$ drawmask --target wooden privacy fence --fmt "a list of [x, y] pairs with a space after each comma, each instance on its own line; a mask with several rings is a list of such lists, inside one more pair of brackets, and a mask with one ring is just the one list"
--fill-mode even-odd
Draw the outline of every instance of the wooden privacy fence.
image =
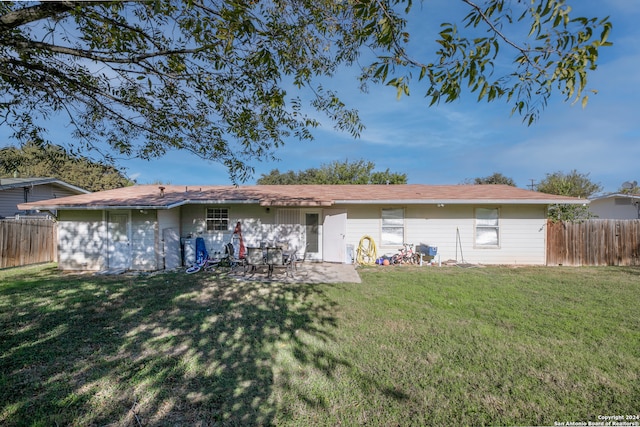
[[547, 265], [590, 266], [606, 265], [625, 266], [640, 265], [640, 220], [624, 220], [593, 219], [578, 223], [547, 222]]
[[57, 259], [56, 229], [55, 224], [51, 219], [34, 219], [0, 220], [0, 268], [14, 267], [38, 263], [51, 262]]

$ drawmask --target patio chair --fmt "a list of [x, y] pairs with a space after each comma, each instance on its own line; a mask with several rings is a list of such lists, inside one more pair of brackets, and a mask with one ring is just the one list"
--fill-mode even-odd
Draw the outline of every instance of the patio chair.
[[288, 267], [287, 273], [293, 278], [299, 273], [299, 269], [300, 265], [304, 263], [306, 259], [308, 251], [309, 244], [307, 244], [303, 251], [297, 250], [292, 253], [285, 262]]
[[245, 258], [244, 271], [244, 275], [246, 276], [248, 270], [253, 274], [260, 268], [266, 268], [267, 274], [269, 270], [269, 267], [266, 262], [263, 249], [259, 247], [247, 247], [247, 253]]
[[286, 273], [287, 266], [284, 262], [283, 248], [278, 247], [268, 247], [266, 254], [266, 262], [269, 267], [269, 272], [268, 276], [271, 277], [273, 276], [273, 272], [277, 269], [284, 269]]
[[217, 262], [215, 266], [216, 270], [219, 268], [228, 268], [230, 272], [234, 271], [240, 267], [244, 267], [245, 262], [245, 258], [237, 258], [235, 255], [235, 249], [232, 243], [227, 243], [225, 246], [225, 255]]

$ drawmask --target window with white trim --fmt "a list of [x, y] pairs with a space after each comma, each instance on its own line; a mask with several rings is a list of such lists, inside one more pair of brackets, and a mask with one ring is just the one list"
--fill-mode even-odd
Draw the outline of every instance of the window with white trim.
[[404, 209], [400, 208], [391, 208], [389, 209], [382, 209], [381, 214], [381, 246], [401, 246], [404, 242]]
[[225, 231], [229, 230], [229, 208], [206, 208], [206, 231]]
[[475, 245], [478, 247], [498, 247], [500, 243], [499, 236], [499, 208], [476, 208], [476, 215]]

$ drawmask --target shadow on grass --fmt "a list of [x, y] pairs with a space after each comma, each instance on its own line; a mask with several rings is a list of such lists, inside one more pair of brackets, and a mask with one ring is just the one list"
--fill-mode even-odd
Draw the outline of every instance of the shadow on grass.
[[640, 276], [640, 266], [636, 265], [637, 266], [631, 266], [611, 267], [616, 269], [619, 271], [625, 272], [626, 274]]
[[330, 373], [333, 366], [344, 362], [311, 349], [297, 338], [300, 333], [322, 340], [331, 340], [330, 330], [336, 325], [332, 313], [334, 306], [318, 286], [299, 284], [240, 282], [228, 278], [202, 274], [188, 276], [180, 273], [130, 277], [100, 277], [84, 275], [64, 275], [51, 268], [42, 268], [24, 273], [14, 273], [0, 288], [0, 425], [212, 425], [267, 425], [273, 422], [278, 404], [274, 397], [274, 368], [279, 347], [294, 347], [293, 355], [299, 362]]

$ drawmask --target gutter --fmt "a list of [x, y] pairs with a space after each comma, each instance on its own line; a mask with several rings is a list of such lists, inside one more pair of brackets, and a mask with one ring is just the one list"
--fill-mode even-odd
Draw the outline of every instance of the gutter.
[[588, 199], [580, 200], [571, 199], [569, 200], [525, 199], [521, 200], [515, 199], [470, 199], [466, 200], [458, 199], [382, 199], [378, 200], [335, 200], [335, 204], [352, 204], [356, 205], [369, 204], [396, 204], [400, 205], [404, 204], [433, 205], [445, 204], [454, 205], [483, 204], [518, 205], [548, 205], [563, 204], [584, 205], [589, 203]]
[[196, 205], [203, 204], [211, 205], [238, 204], [258, 204], [259, 200], [182, 200], [177, 202], [165, 205], [35, 205], [34, 202], [27, 204], [17, 204], [19, 210], [38, 210], [42, 211], [51, 210], [136, 210], [144, 209], [149, 210], [168, 210], [185, 205], [192, 204]]
[[330, 207], [334, 205], [336, 201], [324, 200], [303, 200], [287, 202], [282, 200], [260, 200], [260, 206], [265, 207], [326, 207]]
[[237, 204], [246, 205], [257, 204], [263, 207], [330, 207], [338, 204], [347, 205], [463, 205], [475, 204], [508, 205], [553, 205], [560, 204], [585, 205], [589, 203], [589, 199], [570, 199], [566, 200], [550, 199], [391, 199], [357, 200], [350, 199], [340, 200], [323, 200], [303, 199], [299, 200], [271, 199], [186, 199], [165, 205], [50, 205], [38, 205], [34, 202], [16, 205], [19, 210], [106, 210], [138, 210], [142, 209], [151, 210], [167, 210], [186, 205], [224, 205]]
[[184, 204], [201, 204], [213, 205], [236, 204], [256, 204], [260, 203], [260, 200], [254, 199], [231, 200], [225, 199], [221, 200], [215, 199], [217, 200], [187, 200], [183, 201], [170, 206], [173, 207], [178, 206]]

